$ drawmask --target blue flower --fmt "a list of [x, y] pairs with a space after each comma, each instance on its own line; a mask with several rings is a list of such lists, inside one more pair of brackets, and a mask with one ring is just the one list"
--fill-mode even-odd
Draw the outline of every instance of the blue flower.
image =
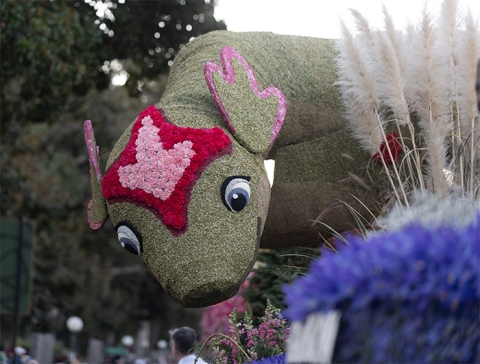
[[477, 214], [475, 221], [468, 226], [459, 228], [448, 226], [429, 228], [413, 223], [398, 230], [375, 235], [365, 240], [357, 236], [348, 237], [349, 245], [343, 245], [337, 255], [327, 251], [313, 263], [306, 277], [298, 279], [291, 285], [284, 287], [285, 300], [288, 307], [283, 316], [294, 321], [302, 321], [311, 313], [339, 308], [343, 314], [337, 345], [339, 349], [333, 361], [349, 362], [354, 361], [385, 362], [396, 358], [405, 362], [432, 361], [478, 361], [480, 357], [480, 278], [480, 214]]

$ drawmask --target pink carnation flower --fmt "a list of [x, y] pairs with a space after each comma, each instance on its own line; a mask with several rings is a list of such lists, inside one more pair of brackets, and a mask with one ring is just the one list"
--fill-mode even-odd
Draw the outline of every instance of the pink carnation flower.
[[135, 143], [136, 147], [136, 157], [137, 163], [124, 166], [119, 168], [118, 173], [120, 182], [123, 187], [127, 187], [133, 190], [137, 188], [153, 194], [157, 198], [161, 198], [164, 202], [173, 192], [177, 183], [190, 163], [191, 158], [196, 154], [192, 149], [193, 143], [187, 140], [180, 143], [176, 143], [171, 150], [165, 150], [158, 134], [159, 128], [153, 125], [153, 121], [150, 116], [145, 116], [142, 121], [142, 126], [139, 130], [138, 137]]

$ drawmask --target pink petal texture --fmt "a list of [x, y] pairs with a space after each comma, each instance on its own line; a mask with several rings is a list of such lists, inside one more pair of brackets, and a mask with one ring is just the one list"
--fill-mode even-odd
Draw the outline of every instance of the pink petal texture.
[[192, 148], [193, 143], [188, 140], [174, 144], [173, 148], [169, 150], [164, 150], [159, 134], [158, 136], [159, 128], [153, 125], [153, 119], [149, 116], [145, 116], [142, 121], [142, 126], [139, 130], [138, 137], [135, 143], [137, 163], [120, 167], [118, 171], [119, 179], [122, 186], [132, 189], [138, 188], [150, 193], [164, 201], [171, 195], [195, 153]]
[[87, 213], [88, 221], [89, 225], [92, 230], [97, 230], [101, 228], [105, 223], [107, 221], [103, 221], [98, 223], [94, 222], [91, 216], [91, 210], [93, 206], [93, 198], [91, 198], [87, 206]]
[[235, 75], [232, 60], [234, 58], [240, 61], [244, 68], [248, 76], [252, 90], [258, 97], [263, 98], [273, 96], [278, 99], [278, 107], [276, 115], [276, 119], [273, 126], [271, 135], [270, 144], [273, 143], [283, 124], [286, 113], [286, 99], [283, 93], [277, 88], [273, 86], [269, 86], [262, 91], [259, 91], [257, 82], [253, 70], [243, 57], [232, 47], [226, 46], [221, 49], [220, 57], [223, 68], [215, 62], [208, 62], [205, 64], [204, 71], [206, 81], [215, 103], [230, 132], [235, 135], [235, 128], [230, 119], [230, 118], [221, 101], [213, 80], [213, 73], [218, 72], [223, 79], [230, 84], [235, 83]]

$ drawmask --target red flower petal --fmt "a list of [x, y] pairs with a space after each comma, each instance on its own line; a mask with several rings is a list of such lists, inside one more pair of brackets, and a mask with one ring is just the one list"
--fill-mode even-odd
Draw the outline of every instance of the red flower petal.
[[[376, 161], [382, 162], [386, 165], [390, 164], [394, 161], [397, 161], [401, 152], [403, 151], [403, 147], [399, 141], [399, 135], [395, 132], [391, 132], [386, 134], [386, 144], [385, 140], [380, 147], [380, 152], [378, 152], [373, 155], [373, 159], [378, 160]], [[390, 153], [388, 149], [388, 148], [390, 148]], [[381, 160], [383, 156], [383, 161]]]

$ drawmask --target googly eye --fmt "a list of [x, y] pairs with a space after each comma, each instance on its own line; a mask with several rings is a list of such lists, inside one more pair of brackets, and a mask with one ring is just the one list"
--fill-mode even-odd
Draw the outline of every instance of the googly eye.
[[233, 176], [226, 178], [222, 185], [221, 192], [221, 196], [223, 201], [225, 205], [230, 211], [235, 212], [239, 212], [243, 210], [247, 205], [250, 199], [250, 195], [251, 193], [249, 185], [250, 177], [244, 176]]
[[118, 239], [122, 247], [132, 254], [136, 255], [140, 255], [142, 252], [142, 243], [141, 236], [135, 228], [129, 224], [123, 222], [118, 224], [116, 228]]

